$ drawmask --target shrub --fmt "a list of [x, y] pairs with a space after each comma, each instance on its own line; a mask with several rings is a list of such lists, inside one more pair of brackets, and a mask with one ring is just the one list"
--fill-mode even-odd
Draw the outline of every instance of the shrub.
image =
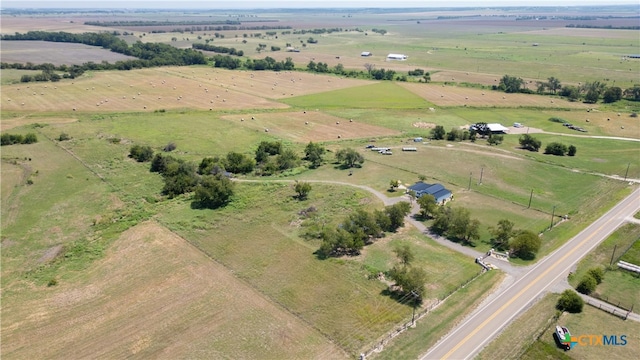
[[520, 137], [519, 142], [522, 148], [531, 151], [537, 152], [539, 149], [541, 145], [541, 141], [533, 137], [528, 134], [525, 134]]
[[596, 280], [597, 284], [598, 284], [602, 283], [604, 276], [604, 272], [602, 268], [600, 267], [595, 267], [588, 270], [588, 274], [590, 275]]
[[153, 155], [153, 151], [151, 147], [149, 146], [133, 145], [130, 150], [130, 152], [129, 156], [139, 162], [146, 162], [152, 159]]
[[545, 154], [550, 154], [560, 156], [564, 156], [567, 152], [568, 150], [566, 145], [559, 143], [555, 142], [551, 142], [546, 146], [545, 150]]
[[580, 293], [588, 295], [592, 293], [596, 288], [598, 283], [597, 282], [595, 278], [590, 274], [586, 274], [582, 279], [576, 288]]
[[38, 141], [37, 137], [35, 133], [27, 133], [24, 138], [22, 143], [25, 144], [37, 143]]
[[66, 133], [61, 133], [58, 138], [59, 141], [66, 141], [71, 139], [71, 137]]
[[583, 310], [584, 302], [580, 296], [573, 290], [567, 289], [562, 294], [556, 305], [557, 310], [566, 311], [572, 313], [579, 313]]
[[577, 152], [577, 148], [573, 145], [570, 145], [568, 149], [568, 156], [575, 156], [576, 152]]
[[173, 142], [169, 142], [163, 149], [163, 151], [168, 152], [170, 152], [176, 149], [177, 147], [177, 145]]

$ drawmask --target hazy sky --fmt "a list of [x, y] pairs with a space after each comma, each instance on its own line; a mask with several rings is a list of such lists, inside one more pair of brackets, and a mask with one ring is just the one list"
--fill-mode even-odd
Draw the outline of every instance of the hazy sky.
[[298, 8], [355, 7], [454, 7], [470, 6], [475, 7], [500, 6], [559, 6], [628, 4], [640, 6], [639, 0], [492, 0], [485, 0], [481, 1], [465, 0], [431, 1], [427, 0], [419, 1], [390, 0], [386, 1], [374, 0], [315, 1], [299, 0], [189, 0], [184, 1], [176, 0], [172, 1], [154, 0], [109, 1], [99, 0], [70, 1], [60, 0], [18, 1], [6, 0], [0, 4], [5, 8], [60, 8], [64, 7], [83, 8], [205, 8], [209, 9], [256, 8]]

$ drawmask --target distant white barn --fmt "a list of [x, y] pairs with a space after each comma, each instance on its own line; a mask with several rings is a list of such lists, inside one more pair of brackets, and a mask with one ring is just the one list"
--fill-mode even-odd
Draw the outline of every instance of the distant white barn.
[[373, 55], [372, 53], [368, 51], [365, 51], [361, 53], [361, 56], [364, 57], [368, 57]]
[[489, 123], [491, 124], [487, 124], [487, 126], [491, 132], [492, 133], [496, 134], [499, 133], [506, 133], [510, 130], [508, 128], [498, 123]]
[[407, 55], [401, 54], [397, 54], [391, 53], [387, 55], [387, 60], [398, 60], [402, 61], [407, 59], [408, 57]]

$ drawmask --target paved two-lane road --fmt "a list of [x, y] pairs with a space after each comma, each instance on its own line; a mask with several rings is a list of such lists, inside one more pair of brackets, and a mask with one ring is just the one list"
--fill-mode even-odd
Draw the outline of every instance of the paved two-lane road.
[[468, 359], [473, 357], [522, 311], [527, 306], [538, 298], [543, 292], [547, 291], [560, 279], [567, 276], [570, 270], [577, 262], [626, 221], [626, 219], [640, 210], [640, 187], [630, 195], [608, 212], [569, 241], [556, 251], [543, 259], [515, 282], [501, 293], [458, 326], [442, 339], [424, 355], [420, 359]]

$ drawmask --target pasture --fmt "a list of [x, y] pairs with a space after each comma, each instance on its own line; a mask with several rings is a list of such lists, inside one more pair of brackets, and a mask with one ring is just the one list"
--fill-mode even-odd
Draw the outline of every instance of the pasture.
[[231, 115], [222, 116], [221, 118], [233, 122], [249, 129], [267, 132], [272, 136], [299, 143], [335, 141], [342, 139], [354, 139], [358, 138], [367, 139], [375, 137], [398, 135], [400, 133], [387, 128], [333, 116], [317, 111], [299, 111], [297, 112], [279, 112]]
[[[564, 99], [552, 98], [548, 96], [539, 96], [523, 94], [507, 94], [500, 91], [496, 91], [454, 86], [448, 86], [437, 84], [400, 83], [402, 86], [424, 98], [426, 100], [438, 106], [451, 106], [498, 107], [502, 108], [515, 107], [536, 107], [550, 109], [586, 109], [590, 107], [588, 104], [584, 104], [580, 102], [570, 102]], [[455, 77], [448, 80], [455, 80]]]
[[81, 44], [69, 43], [62, 43], [39, 41], [4, 41], [2, 48], [2, 61], [9, 63], [19, 63], [30, 62], [34, 64], [50, 63], [57, 66], [62, 65], [81, 65], [88, 62], [99, 63], [106, 61], [112, 63], [119, 61], [136, 59], [133, 57], [117, 53], [98, 47]]
[[150, 112], [162, 109], [195, 109], [228, 111], [251, 108], [273, 109], [284, 108], [288, 106], [273, 100], [285, 97], [289, 97], [351, 87], [367, 83], [362, 80], [342, 79], [335, 77], [318, 76], [306, 73], [244, 72], [215, 69], [211, 67], [196, 67], [184, 69], [170, 67], [129, 71], [115, 71], [95, 72], [79, 79], [54, 83], [38, 83], [16, 84], [4, 86], [1, 97], [3, 111], [71, 111], [86, 112], [143, 111]]
[[209, 258], [186, 241], [157, 223], [151, 221], [142, 223], [124, 232], [110, 247], [103, 258], [95, 262], [90, 268], [67, 279], [58, 287], [33, 289], [29, 292], [3, 299], [3, 357], [12, 358], [115, 357], [119, 358], [135, 356], [173, 358], [217, 357], [223, 354], [237, 358], [251, 358], [257, 356], [268, 358], [346, 358], [346, 354], [313, 328], [235, 276], [232, 271]]

